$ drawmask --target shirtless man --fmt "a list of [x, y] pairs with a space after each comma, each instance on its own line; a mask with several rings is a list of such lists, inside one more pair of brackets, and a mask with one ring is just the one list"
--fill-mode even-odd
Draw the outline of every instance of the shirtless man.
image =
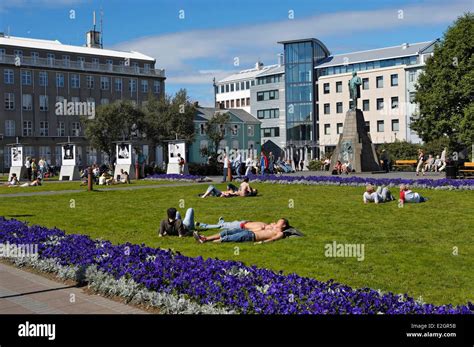
[[240, 196], [243, 197], [254, 195], [257, 195], [258, 191], [250, 187], [249, 183], [249, 179], [246, 177], [241, 184], [238, 190], [233, 189], [229, 189], [225, 191], [221, 191], [214, 186], [210, 185], [204, 194], [200, 194], [201, 198], [205, 198], [209, 196], [226, 197]]
[[[244, 242], [248, 241], [260, 243], [272, 242], [284, 238], [284, 231], [291, 227], [287, 219], [282, 218], [275, 223], [268, 224], [262, 222], [242, 221], [238, 227], [227, 229], [217, 234], [207, 237], [201, 236], [196, 230], [193, 234], [194, 238], [200, 243], [203, 243], [212, 241], [217, 243], [222, 242]], [[240, 222], [230, 222], [229, 224], [239, 223]]]

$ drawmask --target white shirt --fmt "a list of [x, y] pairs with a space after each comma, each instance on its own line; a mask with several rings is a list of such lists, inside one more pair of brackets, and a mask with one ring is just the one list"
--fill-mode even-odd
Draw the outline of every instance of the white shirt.
[[382, 196], [378, 194], [375, 192], [371, 193], [365, 192], [363, 195], [363, 199], [364, 203], [371, 202], [380, 203], [378, 202], [382, 200]]
[[223, 168], [228, 168], [228, 159], [226, 155], [225, 154], [223, 161], [224, 165]]
[[25, 163], [25, 167], [28, 169], [31, 168], [31, 165], [30, 161], [26, 161]]
[[420, 197], [419, 193], [414, 192], [410, 190], [406, 190], [408, 191], [405, 191], [405, 202], [410, 203], [419, 203], [420, 201]]

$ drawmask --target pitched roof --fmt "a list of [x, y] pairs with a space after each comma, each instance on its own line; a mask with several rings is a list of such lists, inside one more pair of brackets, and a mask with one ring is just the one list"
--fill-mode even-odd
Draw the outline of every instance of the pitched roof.
[[279, 65], [270, 65], [266, 66], [262, 66], [260, 69], [254, 68], [243, 70], [230, 75], [218, 81], [217, 83], [221, 83], [239, 80], [244, 80], [253, 79], [258, 75], [270, 69], [277, 67]]
[[275, 65], [275, 66], [264, 71], [256, 76], [257, 78], [260, 77], [272, 75], [281, 74], [285, 73], [285, 69], [284, 65]]
[[155, 59], [151, 57], [135, 51], [123, 51], [107, 49], [95, 48], [90, 47], [69, 45], [63, 44], [57, 40], [47, 40], [27, 38], [7, 36], [9, 37], [0, 37], [0, 45], [4, 45], [28, 48], [37, 49], [66, 52], [70, 53], [85, 54], [100, 56], [135, 59], [142, 60], [155, 61]]
[[254, 117], [249, 113], [244, 110], [240, 109], [221, 109], [210, 107], [197, 107], [197, 112], [195, 120], [202, 121], [208, 121], [213, 117], [216, 112], [225, 113], [229, 113], [233, 115], [245, 123], [260, 124], [261, 122]]
[[396, 46], [375, 49], [334, 55], [328, 57], [315, 67], [317, 68], [322, 68], [347, 64], [346, 61], [350, 64], [362, 62], [404, 57], [418, 55], [433, 44], [439, 40], [432, 41], [409, 44], [404, 44]]

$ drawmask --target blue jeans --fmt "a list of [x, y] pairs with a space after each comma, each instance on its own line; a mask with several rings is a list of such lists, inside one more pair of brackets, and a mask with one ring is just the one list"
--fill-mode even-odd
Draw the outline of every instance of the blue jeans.
[[[194, 209], [192, 208], [188, 208], [186, 212], [184, 220], [183, 219], [183, 224], [190, 230], [194, 230], [195, 226], [194, 219]], [[176, 214], [176, 219], [181, 219], [181, 216], [178, 210]]]
[[219, 197], [220, 195], [221, 197], [222, 192], [215, 187], [216, 186], [210, 185], [207, 190], [206, 193], [211, 193], [210, 195]]
[[228, 168], [223, 168], [223, 182], [225, 182], [227, 177]]
[[208, 224], [202, 223], [199, 225], [203, 228], [210, 229], [236, 229], [240, 228], [241, 223], [243, 223], [246, 221], [234, 221], [232, 222], [224, 222], [217, 224]]
[[226, 230], [221, 232], [220, 234], [221, 242], [240, 242], [255, 241], [255, 234], [249, 230], [237, 228], [236, 229]]
[[261, 175], [264, 175], [265, 173], [265, 165], [261, 165]]

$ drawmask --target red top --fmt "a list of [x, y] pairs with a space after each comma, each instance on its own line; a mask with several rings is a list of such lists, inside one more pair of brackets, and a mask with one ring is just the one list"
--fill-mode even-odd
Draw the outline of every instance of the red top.
[[400, 191], [400, 198], [404, 203], [405, 199], [405, 191]]

